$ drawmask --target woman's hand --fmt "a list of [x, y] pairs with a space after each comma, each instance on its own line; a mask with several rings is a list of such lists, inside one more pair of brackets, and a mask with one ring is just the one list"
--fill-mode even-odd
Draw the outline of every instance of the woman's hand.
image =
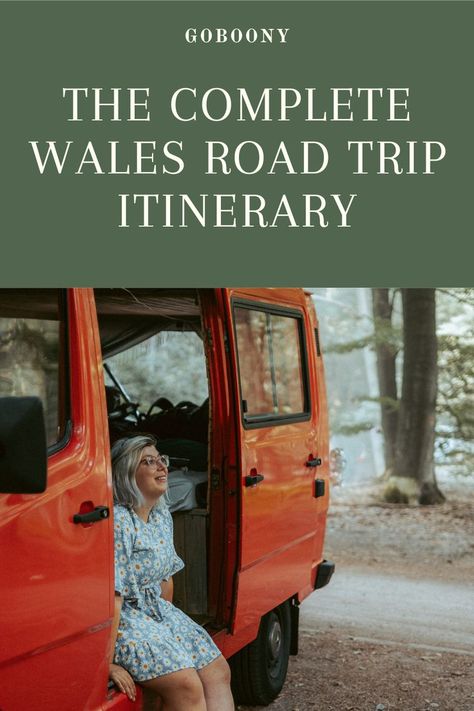
[[130, 700], [135, 701], [136, 697], [136, 690], [134, 681], [128, 672], [122, 667], [112, 663], [109, 669], [109, 678], [115, 683], [119, 690], [126, 694]]

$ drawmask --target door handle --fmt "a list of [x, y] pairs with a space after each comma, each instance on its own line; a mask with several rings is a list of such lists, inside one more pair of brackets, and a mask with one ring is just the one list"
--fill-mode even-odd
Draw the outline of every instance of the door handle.
[[92, 510], [86, 512], [82, 512], [74, 514], [73, 519], [73, 523], [78, 524], [89, 524], [103, 520], [109, 518], [110, 513], [108, 507], [104, 506], [97, 506]]
[[248, 487], [256, 486], [259, 483], [264, 480], [264, 475], [255, 473], [256, 474], [251, 474], [246, 476], [245, 479], [245, 486]]
[[309, 458], [305, 463], [306, 468], [307, 467], [316, 467], [321, 465], [322, 463], [322, 459], [320, 458]]

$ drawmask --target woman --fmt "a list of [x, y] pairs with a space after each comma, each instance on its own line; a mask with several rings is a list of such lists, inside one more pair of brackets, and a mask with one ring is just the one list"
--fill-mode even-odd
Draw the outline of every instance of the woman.
[[230, 671], [227, 663], [205, 630], [172, 604], [172, 575], [185, 566], [174, 550], [172, 519], [165, 502], [169, 461], [157, 451], [155, 437], [145, 435], [117, 440], [112, 449], [115, 531], [115, 609], [113, 637], [116, 641], [110, 668], [110, 677], [121, 691], [135, 700], [135, 680], [143, 687], [148, 699], [150, 694], [161, 696], [164, 711], [234, 711], [234, 705], [230, 688]]

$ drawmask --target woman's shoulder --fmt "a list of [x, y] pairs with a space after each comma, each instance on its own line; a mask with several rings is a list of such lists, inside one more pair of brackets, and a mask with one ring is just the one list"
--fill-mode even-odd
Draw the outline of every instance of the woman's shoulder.
[[155, 524], [159, 524], [172, 525], [172, 517], [168, 507], [166, 504], [156, 504], [153, 508], [150, 514], [150, 518]]
[[115, 528], [128, 528], [132, 529], [133, 525], [130, 509], [125, 506], [119, 504], [115, 504], [113, 508], [114, 522]]

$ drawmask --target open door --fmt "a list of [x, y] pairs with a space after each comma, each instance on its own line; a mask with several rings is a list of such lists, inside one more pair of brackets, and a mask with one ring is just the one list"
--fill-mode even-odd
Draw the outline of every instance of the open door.
[[241, 624], [250, 624], [264, 611], [268, 611], [310, 584], [316, 525], [317, 493], [315, 483], [319, 464], [317, 432], [317, 387], [314, 368], [314, 339], [310, 325], [304, 293], [298, 289], [225, 289], [230, 350], [237, 394], [236, 416], [241, 459], [239, 485], [241, 528], [236, 620]]

